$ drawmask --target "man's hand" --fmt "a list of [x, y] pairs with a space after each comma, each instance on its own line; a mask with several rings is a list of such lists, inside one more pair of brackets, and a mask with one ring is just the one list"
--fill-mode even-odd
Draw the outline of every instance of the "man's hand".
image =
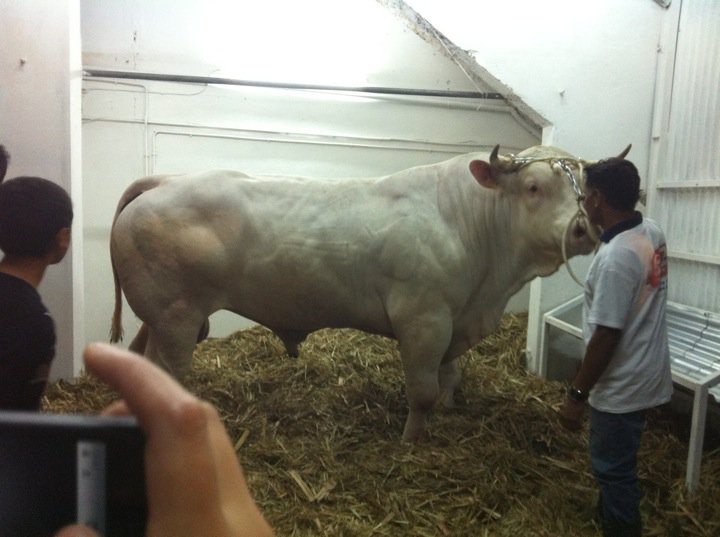
[[586, 406], [586, 402], [579, 402], [574, 400], [567, 396], [559, 412], [560, 423], [568, 430], [575, 432], [581, 429], [583, 422]]
[[[135, 415], [145, 433], [145, 474], [148, 504], [148, 521], [145, 537], [235, 537], [241, 535], [271, 537], [273, 533], [251, 495], [233, 445], [215, 408], [191, 394], [165, 372], [146, 359], [115, 347], [102, 344], [90, 344], [84, 354], [87, 370], [119, 392], [124, 399], [105, 410], [108, 415]], [[63, 529], [56, 537], [97, 537], [91, 529], [75, 525]]]

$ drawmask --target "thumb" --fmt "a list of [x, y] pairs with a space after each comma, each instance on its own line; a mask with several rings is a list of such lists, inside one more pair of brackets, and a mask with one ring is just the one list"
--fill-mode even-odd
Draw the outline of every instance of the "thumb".
[[95, 531], [88, 527], [83, 525], [71, 525], [63, 528], [53, 536], [56, 537], [100, 537]]

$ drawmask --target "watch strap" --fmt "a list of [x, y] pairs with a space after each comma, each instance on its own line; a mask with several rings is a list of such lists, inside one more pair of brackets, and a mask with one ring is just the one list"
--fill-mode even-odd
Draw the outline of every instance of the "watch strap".
[[588, 399], [588, 394], [575, 387], [571, 385], [568, 388], [567, 394], [569, 398], [577, 402], [584, 402]]

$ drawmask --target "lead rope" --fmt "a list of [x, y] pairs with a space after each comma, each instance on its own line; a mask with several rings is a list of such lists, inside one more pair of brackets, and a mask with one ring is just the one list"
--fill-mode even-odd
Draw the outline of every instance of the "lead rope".
[[[561, 249], [563, 260], [568, 272], [572, 278], [580, 287], [584, 287], [584, 283], [580, 281], [572, 269], [567, 256], [566, 245], [568, 232], [573, 223], [581, 219], [585, 220], [587, 233], [594, 242], [599, 245], [599, 237], [586, 212], [582, 204], [584, 196], [571, 170], [563, 159], [556, 162], [560, 169], [566, 173], [576, 194], [576, 198], [578, 206], [578, 211], [574, 217], [570, 219], [565, 229], [561, 244]], [[577, 161], [580, 176], [583, 176], [583, 169], [582, 162]], [[597, 252], [597, 245], [593, 253]]]
[[565, 229], [562, 240], [561, 249], [564, 262], [568, 272], [572, 278], [580, 287], [584, 287], [584, 283], [580, 281], [573, 271], [568, 259], [566, 249], [566, 243], [568, 231], [575, 221], [581, 217], [585, 218], [588, 226], [588, 233], [592, 238], [597, 236], [594, 231], [590, 231], [591, 225], [584, 210], [581, 205], [580, 200], [578, 203], [579, 209], [574, 218], [571, 219]]

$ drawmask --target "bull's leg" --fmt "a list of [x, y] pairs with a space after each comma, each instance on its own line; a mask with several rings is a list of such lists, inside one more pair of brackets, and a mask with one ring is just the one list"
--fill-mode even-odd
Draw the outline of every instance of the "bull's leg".
[[451, 333], [450, 323], [436, 319], [414, 319], [409, 326], [396, 331], [403, 365], [409, 410], [403, 433], [403, 442], [417, 442], [424, 436], [427, 426], [427, 419], [440, 394], [439, 377], [439, 367], [441, 359], [448, 347]]
[[454, 393], [461, 380], [461, 371], [458, 359], [453, 359], [449, 361], [443, 362], [440, 366], [439, 373], [440, 393], [438, 402], [449, 409], [455, 407]]
[[210, 325], [209, 318], [206, 318], [203, 322], [199, 330], [197, 337], [196, 342], [199, 343], [203, 341], [208, 337], [210, 330]]
[[147, 324], [143, 322], [135, 337], [132, 341], [129, 346], [129, 350], [138, 354], [145, 355], [146, 351], [148, 336], [148, 328]]
[[289, 356], [294, 357], [299, 357], [299, 346], [306, 338], [308, 334], [307, 332], [296, 331], [290, 330], [272, 329], [275, 334], [280, 338]]
[[191, 366], [193, 353], [196, 343], [196, 332], [192, 330], [179, 331], [174, 329], [170, 330], [159, 330], [149, 327], [148, 334], [148, 342], [145, 355], [176, 378], [181, 379], [189, 373]]
[[426, 369], [416, 369], [411, 372], [406, 372], [406, 387], [409, 410], [403, 432], [403, 441], [412, 443], [420, 441], [426, 433], [428, 417], [439, 394], [437, 371], [434, 367]]
[[158, 318], [148, 322], [148, 337], [145, 355], [150, 359], [161, 366], [177, 378], [181, 379], [190, 371], [193, 353], [197, 340], [199, 328], [203, 325], [207, 317], [204, 313], [194, 310], [190, 304], [178, 303], [173, 307], [166, 309]]
[[[138, 354], [146, 355], [146, 351], [148, 339], [148, 325], [143, 322], [135, 337], [129, 345], [129, 350]], [[208, 337], [210, 328], [209, 319], [206, 318], [200, 327], [196, 341], [198, 343], [203, 341]]]

